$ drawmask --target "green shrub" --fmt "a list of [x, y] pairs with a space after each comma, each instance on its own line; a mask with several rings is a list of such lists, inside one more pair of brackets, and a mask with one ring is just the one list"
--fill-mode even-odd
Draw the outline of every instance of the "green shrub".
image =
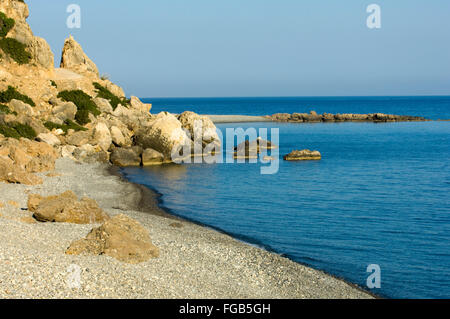
[[84, 131], [88, 130], [86, 128], [81, 126], [70, 120], [66, 120], [63, 125], [52, 122], [48, 121], [49, 122], [44, 123], [44, 126], [51, 131], [51, 130], [56, 129], [62, 129], [66, 135], [69, 129], [72, 129], [76, 131]]
[[57, 87], [57, 85], [55, 81], [51, 80], [51, 85], [55, 87], [56, 89]]
[[78, 90], [66, 91], [59, 92], [58, 97], [64, 101], [69, 102], [73, 102], [77, 107], [77, 112], [75, 118], [79, 124], [84, 125], [90, 122], [89, 117], [89, 113], [91, 113], [95, 116], [99, 115], [100, 112], [90, 96], [82, 91]]
[[7, 91], [0, 92], [0, 103], [9, 103], [12, 99], [20, 100], [34, 107], [36, 105], [35, 104], [33, 100], [27, 96], [18, 92], [14, 87], [10, 86], [9, 85]]
[[37, 134], [33, 128], [28, 125], [23, 124], [19, 123], [15, 123], [13, 126], [13, 127], [18, 133], [21, 137], [24, 137], [32, 140], [36, 138]]
[[8, 106], [1, 104], [0, 105], [0, 113], [6, 114], [10, 114], [11, 112], [11, 111], [8, 107]]
[[100, 84], [96, 82], [93, 83], [93, 84], [97, 91], [97, 97], [103, 98], [109, 101], [114, 111], [117, 108], [118, 104], [122, 104], [123, 106], [127, 106], [130, 102], [128, 99], [124, 98], [120, 98], [115, 95], [106, 88]]
[[5, 37], [8, 33], [13, 27], [15, 23], [14, 19], [10, 18], [9, 18], [2, 12], [0, 12], [0, 37]]
[[19, 123], [11, 123], [7, 125], [0, 125], [0, 134], [4, 135], [5, 137], [9, 137], [17, 139], [19, 139], [22, 137], [27, 138], [32, 140], [36, 138], [37, 135], [34, 129], [28, 125]]
[[3, 51], [5, 53], [8, 55], [19, 64], [27, 64], [30, 62], [32, 55], [24, 49], [26, 49], [26, 46], [22, 43], [12, 38], [3, 38], [1, 39], [0, 40], [0, 47]]

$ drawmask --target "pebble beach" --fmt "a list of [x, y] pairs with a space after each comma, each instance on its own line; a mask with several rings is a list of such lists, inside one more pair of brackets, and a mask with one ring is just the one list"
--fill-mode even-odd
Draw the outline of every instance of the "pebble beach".
[[[35, 186], [15, 185], [0, 183], [1, 200], [3, 204], [0, 212], [0, 298], [240, 298], [373, 298], [370, 294], [339, 279], [297, 263], [278, 255], [236, 240], [226, 234], [173, 217], [158, 206], [158, 195], [137, 185], [127, 182], [115, 173], [112, 165], [100, 164], [81, 164], [69, 159], [58, 159], [54, 172], [41, 174], [45, 183]], [[65, 251], [73, 241], [83, 237], [96, 225], [79, 225], [64, 223], [41, 223], [34, 220], [31, 212], [26, 210], [28, 194], [53, 195], [69, 189], [79, 196], [87, 196], [96, 200], [101, 208], [111, 215], [125, 214], [138, 221], [149, 230], [152, 241], [160, 250], [160, 256], [139, 264], [127, 264], [105, 255], [66, 255]], [[79, 271], [79, 286], [73, 287], [70, 282], [74, 265]]]

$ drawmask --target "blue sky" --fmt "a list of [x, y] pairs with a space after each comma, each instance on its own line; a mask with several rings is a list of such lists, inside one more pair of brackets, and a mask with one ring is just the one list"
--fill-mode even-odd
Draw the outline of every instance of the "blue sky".
[[[281, 96], [402, 95], [450, 95], [450, 1], [446, 0], [370, 0], [191, 0], [26, 0], [30, 7], [29, 22], [35, 34], [45, 38], [51, 46], [58, 64], [64, 39], [72, 34], [99, 68], [101, 74], [108, 74], [112, 80], [122, 86], [128, 94], [143, 97]], [[82, 29], [68, 29], [66, 7], [73, 2], [81, 6]], [[371, 2], [381, 6], [382, 29], [368, 29], [366, 8]]]

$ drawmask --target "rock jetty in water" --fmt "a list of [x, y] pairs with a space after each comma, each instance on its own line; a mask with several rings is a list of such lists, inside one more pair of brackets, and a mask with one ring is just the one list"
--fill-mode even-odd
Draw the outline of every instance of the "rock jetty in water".
[[427, 121], [429, 120], [422, 117], [403, 115], [394, 115], [381, 113], [363, 114], [335, 114], [327, 113], [319, 114], [312, 110], [310, 113], [277, 113], [267, 117], [273, 121], [280, 122], [308, 123], [331, 122], [394, 122], [417, 121]]
[[305, 149], [306, 150], [295, 150], [288, 154], [283, 157], [285, 161], [295, 161], [314, 160], [321, 160], [321, 153], [318, 151], [313, 151]]

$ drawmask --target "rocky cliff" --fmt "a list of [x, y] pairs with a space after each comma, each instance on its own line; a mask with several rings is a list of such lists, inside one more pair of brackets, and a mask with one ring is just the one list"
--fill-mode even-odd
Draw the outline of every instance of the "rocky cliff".
[[[98, 68], [72, 36], [65, 40], [59, 69], [54, 67], [54, 56], [47, 43], [44, 39], [34, 36], [26, 20], [29, 14], [28, 7], [24, 2], [16, 0], [1, 0], [0, 8], [0, 141], [15, 139], [20, 142], [26, 139], [35, 143], [45, 143], [52, 146], [58, 156], [69, 157], [75, 160], [87, 162], [97, 161], [110, 162], [119, 165], [152, 165], [170, 162], [173, 149], [198, 143], [205, 147], [209, 142], [220, 144], [214, 125], [207, 117], [202, 117], [190, 111], [178, 116], [164, 112], [157, 115], [150, 114], [151, 105], [143, 103], [136, 97], [127, 98], [123, 89], [106, 79], [100, 77]], [[195, 121], [201, 122], [200, 132], [194, 131]], [[201, 141], [193, 140], [200, 135]], [[7, 163], [14, 165], [14, 161]]]

